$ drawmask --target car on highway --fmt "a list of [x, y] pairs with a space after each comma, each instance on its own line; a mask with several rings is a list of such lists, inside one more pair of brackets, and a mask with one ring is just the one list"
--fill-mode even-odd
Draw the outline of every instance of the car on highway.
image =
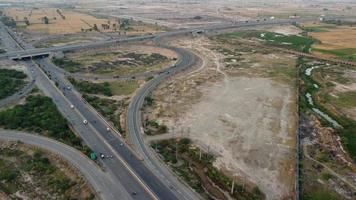
[[110, 128], [108, 127], [106, 129], [108, 133], [110, 130]]
[[74, 109], [74, 105], [70, 105], [70, 108], [73, 109]]
[[83, 124], [87, 125], [88, 123], [88, 121], [87, 120], [83, 120]]
[[106, 156], [102, 153], [100, 153], [99, 152], [100, 158], [104, 159], [105, 157]]

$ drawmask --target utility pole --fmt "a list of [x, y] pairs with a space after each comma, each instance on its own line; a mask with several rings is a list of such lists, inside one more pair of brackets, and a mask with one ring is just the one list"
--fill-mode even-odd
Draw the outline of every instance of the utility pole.
[[178, 140], [176, 138], [176, 159], [178, 162]]
[[202, 152], [200, 147], [199, 149], [199, 160], [201, 160], [202, 156]]
[[232, 182], [231, 191], [231, 195], [233, 195], [235, 182], [234, 183], [234, 179]]

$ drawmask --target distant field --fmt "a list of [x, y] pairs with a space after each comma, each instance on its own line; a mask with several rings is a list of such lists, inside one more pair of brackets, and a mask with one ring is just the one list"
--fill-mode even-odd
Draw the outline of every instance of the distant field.
[[333, 55], [343, 59], [354, 61], [356, 61], [356, 48], [351, 48], [335, 49], [331, 50], [315, 48], [314, 47], [313, 51], [325, 54]]
[[[70, 34], [84, 32], [88, 31], [113, 32], [130, 35], [146, 33], [153, 33], [166, 30], [165, 28], [160, 26], [145, 24], [145, 23], [122, 19], [118, 20], [115, 20], [100, 18], [87, 14], [70, 10], [65, 10], [53, 8], [41, 9], [35, 9], [11, 8], [4, 11], [5, 15], [12, 18], [16, 21], [18, 27], [22, 27], [32, 32], [39, 32], [52, 35], [55, 34]], [[45, 17], [48, 19], [48, 24], [46, 24]]]
[[313, 45], [313, 48], [318, 49], [328, 50], [345, 49], [349, 49], [356, 48], [356, 29], [355, 27], [345, 26], [340, 26], [320, 23], [314, 24], [309, 24], [303, 24], [304, 29], [309, 32], [308, 35], [320, 41], [320, 44], [317, 44]]
[[356, 27], [342, 26], [332, 25], [328, 24], [318, 23], [316, 24], [304, 24], [303, 26], [304, 30], [308, 31], [308, 35], [316, 39], [320, 42], [312, 46], [312, 52], [318, 54], [324, 54], [329, 55], [333, 57], [336, 57], [347, 60], [356, 61]]
[[[41, 9], [26, 9], [14, 8], [5, 10], [4, 14], [11, 17], [20, 24], [25, 25], [25, 18], [27, 18], [30, 24], [27, 28], [27, 30], [37, 32], [41, 32], [49, 34], [65, 34], [76, 33], [81, 32], [81, 29], [87, 29], [91, 28], [95, 24], [100, 24], [105, 23], [108, 21], [103, 19], [98, 19], [94, 17], [89, 15], [71, 11], [61, 10], [60, 11], [64, 17], [64, 20], [55, 8]], [[45, 24], [43, 20], [45, 16], [48, 18], [49, 24]]]
[[277, 33], [270, 32], [264, 31], [259, 31], [255, 30], [257, 31], [242, 31], [223, 35], [223, 37], [229, 36], [227, 37], [231, 37], [252, 38], [256, 38], [260, 40], [262, 40], [269, 44], [280, 45], [288, 47], [299, 51], [308, 52], [311, 46], [314, 42], [314, 40], [310, 38], [305, 37], [296, 35], [285, 35]]

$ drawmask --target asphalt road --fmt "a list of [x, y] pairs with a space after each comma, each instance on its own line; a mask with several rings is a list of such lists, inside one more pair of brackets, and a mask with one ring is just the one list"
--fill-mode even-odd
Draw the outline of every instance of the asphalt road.
[[175, 66], [169, 68], [163, 73], [158, 74], [155, 78], [150, 81], [140, 89], [132, 99], [129, 106], [127, 116], [127, 125], [128, 131], [133, 141], [133, 143], [143, 157], [145, 163], [151, 170], [154, 173], [158, 176], [161, 176], [163, 181], [167, 184], [171, 186], [174, 190], [180, 197], [180, 199], [189, 199], [193, 200], [202, 198], [188, 186], [180, 181], [161, 161], [157, 158], [155, 154], [149, 146], [149, 144], [146, 144], [143, 137], [144, 135], [142, 128], [141, 111], [144, 102], [146, 97], [163, 81], [169, 77], [192, 66], [198, 62], [200, 59], [191, 52], [184, 49], [169, 46], [160, 44], [161, 40], [159, 39], [162, 37], [157, 37], [156, 41], [155, 39], [156, 44], [162, 47], [170, 49], [174, 51], [179, 55], [179, 59]]
[[[136, 166], [142, 166], [141, 162], [128, 151], [126, 146], [113, 131], [108, 132], [106, 129], [107, 127], [99, 116], [92, 111], [88, 104], [84, 103], [77, 92], [73, 88], [71, 84], [65, 80], [64, 76], [53, 71], [54, 65], [46, 59], [38, 59], [34, 61], [40, 65], [41, 65], [42, 69], [31, 61], [30, 60], [25, 62], [37, 75], [36, 84], [47, 96], [51, 97], [53, 101], [63, 116], [67, 118], [69, 122], [76, 132], [93, 151], [109, 156], [113, 156], [113, 158], [107, 158], [101, 160], [106, 171], [122, 183], [125, 189], [131, 194], [136, 193], [138, 194], [132, 196], [133, 199], [152, 199], [150, 192], [142, 182], [127, 164], [122, 156], [123, 153], [127, 153], [124, 157], [137, 161], [135, 163]], [[87, 126], [83, 122], [84, 119], [88, 121]], [[54, 82], [57, 82], [58, 88], [55, 86]], [[74, 104], [74, 109], [69, 107]], [[50, 76], [53, 82], [47, 77]], [[71, 86], [70, 90], [66, 89]]]
[[[58, 68], [45, 58], [39, 58], [34, 60], [39, 66], [33, 64], [31, 60], [24, 63], [37, 74], [36, 84], [44, 93], [52, 98], [60, 111], [69, 121], [76, 131], [89, 147], [98, 152], [113, 156], [113, 159], [103, 159], [102, 161], [108, 172], [120, 180], [125, 182], [124, 186], [127, 191], [138, 193], [131, 196], [136, 199], [152, 199], [152, 198], [172, 200], [177, 199], [198, 199], [199, 196], [173, 176], [170, 171], [157, 160], [150, 148], [147, 148], [142, 138], [140, 111], [145, 98], [157, 85], [170, 76], [193, 65], [198, 59], [187, 50], [161, 45], [175, 51], [181, 56], [178, 63], [174, 67], [168, 68], [165, 72], [158, 75], [141, 89], [130, 104], [128, 116], [128, 126], [130, 133], [134, 138], [134, 143], [139, 149], [143, 156], [143, 161], [136, 157], [114, 130], [106, 131], [108, 125], [104, 119], [81, 98], [79, 93], [74, 90], [72, 85], [66, 80], [63, 74], [59, 72]], [[73, 50], [85, 48], [91, 48], [125, 42], [150, 39], [166, 37], [173, 37], [179, 35], [202, 30], [206, 31], [218, 29], [226, 29], [230, 28], [262, 25], [291, 23], [293, 20], [273, 20], [275, 21], [253, 22], [246, 23], [244, 22], [226, 24], [190, 29], [186, 29], [152, 35], [105, 41], [86, 44], [72, 45], [42, 49], [33, 49], [22, 42], [15, 36], [12, 38], [18, 41], [25, 50], [10, 52], [0, 57], [20, 57], [24, 55], [33, 55], [59, 51]], [[84, 118], [88, 121], [87, 125], [83, 124]], [[75, 109], [71, 109], [69, 105], [74, 105]], [[48, 79], [50, 76], [53, 82]], [[54, 84], [58, 84], [58, 89]]]
[[[74, 89], [61, 91], [55, 85], [49, 78], [50, 77], [56, 81], [59, 88], [65, 88], [70, 85], [61, 73], [58, 73], [53, 64], [46, 59], [37, 59], [36, 61], [41, 64], [43, 70], [31, 60], [26, 60], [23, 62], [36, 78], [35, 82], [39, 89], [52, 99], [63, 116], [67, 118], [72, 127], [76, 132], [93, 151], [113, 158], [106, 158], [100, 160], [110, 177], [114, 177], [115, 182], [114, 185], [123, 185], [126, 191], [130, 194], [132, 199], [154, 199], [156, 193], [151, 192], [150, 188], [147, 187], [141, 179], [131, 167], [132, 166], [144, 176], [146, 181], [150, 182], [152, 186], [158, 190], [162, 191], [163, 186], [156, 183], [158, 179], [151, 174], [144, 166], [128, 149], [126, 145], [122, 143], [117, 135], [112, 131], [108, 132], [104, 121], [81, 99], [79, 94]], [[8, 36], [8, 41], [13, 43], [22, 38], [11, 37], [9, 33], [3, 32], [3, 38]], [[165, 195], [163, 191], [162, 199], [171, 199], [169, 195]], [[17, 48], [27, 48], [27, 45], [17, 45]], [[87, 125], [83, 123], [83, 119], [87, 119], [89, 123]], [[131, 160], [131, 166], [129, 166], [126, 160]], [[120, 153], [125, 153], [125, 161]], [[75, 105], [75, 109], [71, 109], [71, 105]], [[24, 44], [21, 40], [18, 44]]]
[[[74, 50], [95, 48], [105, 46], [121, 43], [129, 42], [134, 41], [141, 41], [149, 39], [152, 39], [156, 37], [164, 37], [180, 35], [190, 33], [196, 31], [207, 31], [229, 29], [234, 28], [256, 26], [264, 25], [285, 24], [290, 24], [293, 22], [302, 21], [299, 19], [278, 19], [280, 20], [274, 19], [276, 20], [256, 21], [243, 21], [232, 23], [226, 23], [218, 25], [214, 25], [210, 26], [185, 29], [181, 29], [168, 32], [159, 33], [154, 35], [147, 35], [116, 39], [112, 39], [108, 40], [89, 43], [77, 44], [44, 48], [36, 48], [38, 49], [30, 48], [26, 48], [25, 50], [13, 51], [9, 51], [1, 55], [0, 54], [0, 58], [15, 58], [27, 56], [33, 56], [47, 54], [54, 52]], [[21, 41], [21, 45], [25, 45]]]
[[6, 130], [0, 130], [0, 139], [8, 141], [18, 141], [47, 150], [55, 154], [59, 155], [66, 160], [73, 166], [80, 171], [80, 172], [91, 185], [95, 190], [97, 195], [100, 199], [107, 200], [127, 199], [128, 200], [133, 199], [130, 195], [125, 189], [122, 184], [109, 174], [102, 171], [95, 162], [91, 161], [87, 156], [75, 149], [69, 146], [51, 139], [32, 134], [28, 134], [23, 132]]

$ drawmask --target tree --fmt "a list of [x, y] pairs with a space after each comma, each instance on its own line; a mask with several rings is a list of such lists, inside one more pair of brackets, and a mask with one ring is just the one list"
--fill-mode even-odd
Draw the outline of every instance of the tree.
[[49, 20], [47, 16], [43, 17], [42, 21], [43, 20], [45, 24], [49, 24]]
[[24, 17], [24, 21], [27, 26], [31, 25], [30, 24], [30, 23], [27, 17]]
[[129, 19], [123, 19], [120, 24], [120, 29], [126, 29], [130, 24], [130, 23]]
[[94, 30], [97, 31], [98, 31], [98, 28], [96, 24], [94, 24], [93, 27]]

